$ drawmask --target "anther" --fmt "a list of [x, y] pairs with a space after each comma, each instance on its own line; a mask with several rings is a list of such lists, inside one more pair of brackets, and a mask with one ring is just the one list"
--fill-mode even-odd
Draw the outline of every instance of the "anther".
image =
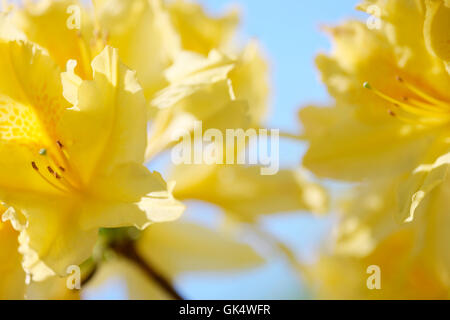
[[65, 146], [59, 141], [60, 140], [56, 141], [57, 144], [60, 149], [61, 149]]
[[402, 82], [404, 82], [403, 78], [402, 78], [399, 76], [396, 77], [396, 78], [398, 82], [404, 83]]
[[39, 171], [39, 169], [34, 161], [32, 163], [31, 161], [32, 168], [37, 171]]
[[59, 166], [59, 169], [63, 172], [65, 172], [65, 168], [61, 166]]

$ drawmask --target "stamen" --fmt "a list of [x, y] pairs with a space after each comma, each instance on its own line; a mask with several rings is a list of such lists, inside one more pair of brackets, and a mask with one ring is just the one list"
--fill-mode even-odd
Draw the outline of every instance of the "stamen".
[[55, 177], [61, 183], [66, 187], [71, 190], [77, 190], [76, 187], [74, 187], [70, 181], [66, 179], [60, 174], [54, 170], [51, 166], [48, 166], [47, 169], [51, 175]]
[[62, 176], [64, 172], [73, 173], [65, 175], [67, 181], [71, 188], [76, 190], [81, 189], [82, 184], [79, 178], [78, 171], [77, 173], [71, 165], [70, 166], [69, 156], [67, 152], [64, 148], [64, 144], [59, 140], [57, 140], [56, 144], [58, 148], [56, 150], [55, 148], [56, 154], [50, 154], [50, 158], [52, 166], [60, 170], [60, 176]]
[[[402, 115], [395, 113], [391, 110], [387, 110], [389, 114], [409, 123], [434, 124], [441, 124], [450, 121], [450, 109], [448, 105], [443, 108], [444, 104], [443, 102], [435, 99], [432, 100], [439, 101], [439, 104], [430, 104], [416, 99], [412, 99], [406, 96], [403, 96], [400, 101], [372, 87], [369, 82], [364, 82], [363, 87], [370, 90], [383, 99], [393, 104], [397, 108], [405, 113]], [[424, 98], [429, 96], [418, 89], [406, 83], [401, 77], [397, 77], [397, 81], [405, 85], [409, 89], [415, 93], [421, 92], [420, 97]], [[429, 102], [431, 99], [427, 99]], [[414, 88], [414, 90], [410, 89]]]
[[397, 81], [399, 82], [411, 91], [419, 96], [424, 99], [428, 101], [432, 102], [437, 105], [444, 106], [448, 110], [450, 106], [446, 103], [430, 95], [425, 92], [406, 82], [399, 76], [397, 76]]
[[68, 190], [62, 188], [58, 186], [45, 177], [40, 171], [38, 167], [34, 161], [31, 164], [33, 169], [38, 173], [40, 177], [50, 185], [56, 189], [64, 193], [66, 193]]

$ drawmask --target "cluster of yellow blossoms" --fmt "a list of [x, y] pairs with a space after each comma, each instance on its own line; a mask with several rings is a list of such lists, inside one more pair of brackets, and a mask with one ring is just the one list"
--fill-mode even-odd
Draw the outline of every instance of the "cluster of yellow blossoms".
[[[334, 49], [330, 55], [318, 55], [317, 64], [335, 104], [333, 107], [306, 107], [299, 112], [304, 127], [304, 134], [310, 145], [304, 160], [304, 165], [319, 176], [355, 183], [350, 195], [342, 201], [334, 243], [313, 267], [309, 269], [309, 277], [317, 295], [324, 298], [365, 299], [450, 299], [450, 182], [447, 174], [450, 162], [450, 2], [446, 0], [365, 0], [358, 8], [371, 13], [370, 7], [377, 6], [381, 11], [380, 29], [370, 28], [364, 22], [350, 21], [339, 26], [327, 29], [334, 39]], [[369, 290], [366, 281], [370, 275], [365, 272], [369, 266], [378, 266], [381, 278], [380, 289]]]
[[[177, 220], [184, 211], [182, 200], [195, 199], [211, 203], [223, 209], [232, 223], [258, 224], [258, 216], [282, 211], [303, 210], [322, 212], [326, 209], [326, 196], [321, 187], [307, 181], [298, 170], [285, 169], [272, 176], [260, 176], [258, 166], [228, 165], [183, 165], [174, 168], [166, 183], [159, 173], [148, 170], [145, 164], [174, 145], [173, 134], [177, 129], [192, 130], [194, 121], [201, 120], [206, 128], [261, 128], [266, 113], [269, 90], [267, 65], [255, 41], [240, 49], [232, 42], [238, 22], [236, 11], [220, 17], [209, 17], [199, 5], [183, 0], [167, 2], [160, 0], [95, 0], [90, 7], [76, 0], [42, 0], [16, 5], [5, 3], [0, 18], [0, 199], [4, 207], [0, 227], [0, 298], [78, 298], [79, 292], [66, 289], [67, 267], [81, 264], [90, 269], [108, 268], [95, 254], [100, 230], [128, 227], [144, 230], [133, 244], [133, 252], [169, 279], [185, 270], [242, 268], [261, 264], [264, 260], [252, 247], [237, 241], [234, 231], [214, 231], [193, 223], [177, 222], [148, 226], [153, 223]], [[124, 273], [134, 267], [117, 257], [117, 264]], [[79, 16], [68, 22], [74, 12]]]
[[[181, 272], [255, 267], [265, 262], [263, 255], [252, 246], [239, 241], [239, 233], [244, 227], [263, 237], [258, 224], [262, 216], [287, 211], [326, 212], [327, 196], [322, 188], [306, 179], [299, 169], [284, 169], [271, 176], [262, 176], [258, 165], [173, 165], [165, 181], [159, 173], [150, 171], [146, 165], [175, 146], [174, 135], [181, 130], [191, 133], [198, 120], [206, 127], [223, 131], [234, 128], [263, 128], [270, 94], [267, 63], [255, 40], [241, 48], [233, 41], [240, 18], [235, 10], [220, 17], [210, 17], [201, 6], [186, 0], [93, 0], [91, 5], [75, 0], [42, 0], [18, 5], [4, 4], [0, 17], [0, 223], [0, 299], [77, 299], [81, 292], [69, 288], [66, 279], [71, 266], [81, 266], [83, 281], [101, 282], [116, 273], [126, 275], [130, 298], [176, 298], [177, 293], [161, 289], [144, 279], [151, 272], [163, 287]], [[335, 104], [331, 107], [308, 106], [299, 111], [304, 130], [302, 137], [310, 144], [302, 164], [319, 177], [351, 183], [349, 195], [339, 200], [338, 223], [331, 243], [315, 265], [301, 268], [288, 248], [271, 237], [265, 238], [306, 274], [316, 297], [348, 299], [450, 298], [450, 182], [447, 173], [450, 161], [450, 0], [365, 0], [358, 8], [369, 13], [374, 5], [381, 9], [381, 23], [375, 29], [355, 20], [327, 30], [334, 39], [334, 51], [317, 56], [317, 64]], [[224, 213], [224, 228], [215, 231], [199, 224], [178, 219], [184, 211], [188, 200], [197, 200], [214, 205]], [[376, 265], [381, 275], [380, 287], [369, 287], [367, 270]], [[247, 150], [232, 147], [234, 156]]]

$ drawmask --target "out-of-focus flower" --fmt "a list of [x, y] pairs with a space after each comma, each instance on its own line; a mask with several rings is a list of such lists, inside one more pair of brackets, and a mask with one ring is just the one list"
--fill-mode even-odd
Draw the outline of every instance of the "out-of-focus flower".
[[62, 85], [59, 69], [47, 54], [30, 42], [2, 40], [0, 44], [0, 68], [2, 77], [0, 81], [1, 129], [0, 160], [1, 164], [0, 177], [0, 198], [10, 206], [16, 209], [17, 219], [23, 214], [26, 219], [26, 227], [22, 232], [21, 240], [48, 266], [58, 274], [65, 275], [67, 265], [79, 264], [89, 257], [100, 227], [136, 226], [142, 228], [152, 222], [173, 220], [181, 214], [183, 206], [174, 200], [159, 174], [149, 172], [143, 165], [146, 142], [146, 116], [145, 99], [132, 71], [119, 62], [117, 50], [107, 47], [92, 61], [93, 81], [83, 81], [69, 69], [62, 77]]
[[[450, 257], [448, 248], [450, 229], [450, 218], [446, 205], [450, 192], [448, 180], [443, 186], [433, 191], [427, 204], [419, 207], [417, 218], [413, 222], [400, 226], [392, 218], [397, 209], [395, 193], [395, 182], [385, 181], [369, 186], [362, 186], [351, 190], [353, 194], [343, 203], [341, 221], [336, 230], [336, 242], [320, 259], [318, 263], [308, 268], [307, 274], [314, 292], [318, 297], [328, 299], [450, 299]], [[380, 280], [381, 288], [369, 290], [367, 281], [371, 274], [366, 272], [367, 268], [374, 265], [380, 267]]]
[[249, 222], [255, 222], [263, 215], [304, 210], [323, 213], [327, 210], [327, 202], [326, 192], [318, 185], [307, 180], [300, 170], [282, 170], [274, 175], [267, 176], [261, 175], [259, 166], [237, 166], [233, 165], [199, 166], [194, 165], [186, 167], [182, 166], [175, 167], [170, 177], [178, 182], [174, 192], [178, 200], [193, 199], [208, 202], [218, 206], [238, 220]]
[[[206, 55], [212, 50], [228, 50], [238, 18], [236, 12], [222, 18], [212, 18], [206, 15], [199, 5], [183, 1], [167, 4], [161, 0], [93, 0], [93, 11], [76, 0], [41, 0], [37, 2], [27, 2], [24, 6], [13, 11], [12, 22], [30, 39], [46, 49], [62, 69], [68, 59], [77, 60], [78, 64], [76, 71], [83, 79], [91, 78], [90, 62], [107, 44], [119, 49], [120, 55], [126, 65], [136, 72], [147, 99], [151, 99], [153, 94], [167, 85], [163, 72], [174, 60], [182, 49]], [[73, 5], [79, 6], [81, 15], [79, 29], [65, 28], [68, 17], [67, 8]]]
[[206, 13], [201, 5], [187, 0], [175, 0], [167, 5], [171, 20], [176, 30], [180, 37], [182, 46], [186, 50], [200, 53], [207, 56], [212, 49], [228, 52], [232, 47], [232, 41], [239, 22], [239, 16], [237, 10], [232, 10], [228, 13], [220, 17], [212, 17]]
[[[174, 33], [167, 12], [163, 9], [161, 0], [100, 0], [94, 1], [94, 10], [85, 7], [79, 0], [41, 0], [35, 3], [29, 2], [22, 8], [14, 9], [12, 20], [14, 24], [25, 33], [27, 37], [47, 50], [52, 58], [63, 68], [69, 59], [77, 60], [78, 65], [76, 69], [77, 74], [83, 79], [90, 79], [92, 75], [91, 66], [91, 61], [106, 45], [110, 45], [118, 49], [125, 64], [133, 70], [138, 70], [138, 79], [148, 99], [153, 93], [165, 86], [165, 82], [162, 71], [170, 65], [176, 52], [180, 49], [178, 36]], [[80, 10], [80, 29], [70, 29], [65, 26], [68, 19], [67, 8], [72, 5], [76, 5]]]
[[450, 78], [442, 58], [434, 55], [429, 50], [424, 32], [430, 18], [431, 2], [424, 8], [417, 2], [398, 0], [389, 2], [377, 1], [368, 1], [360, 5], [363, 9], [374, 3], [381, 6], [383, 14], [382, 30], [369, 30], [365, 24], [353, 21], [327, 30], [333, 35], [335, 47], [331, 56], [319, 55], [317, 62], [323, 78], [336, 102], [333, 108], [307, 107], [299, 112], [305, 129], [305, 135], [311, 146], [304, 159], [304, 165], [319, 176], [352, 181], [358, 181], [403, 175], [408, 178], [401, 186], [402, 191], [398, 219], [402, 221], [412, 221], [416, 209], [431, 190], [442, 183], [448, 166], [450, 110]]
[[[333, 36], [335, 44], [332, 55], [319, 55], [317, 63], [330, 93], [335, 99], [335, 107], [308, 107], [300, 111], [305, 136], [310, 143], [310, 147], [304, 159], [305, 166], [321, 177], [364, 183], [352, 190], [352, 196], [345, 202], [337, 229], [336, 243], [325, 253], [317, 264], [308, 269], [312, 287], [320, 297], [346, 299], [386, 299], [433, 298], [448, 299], [450, 290], [450, 271], [449, 247], [450, 215], [448, 211], [449, 187], [447, 172], [449, 163], [450, 81], [444, 53], [439, 51], [448, 29], [441, 20], [448, 10], [444, 1], [384, 1], [372, 0], [363, 2], [359, 7], [366, 11], [372, 4], [381, 7], [381, 30], [371, 30], [363, 23], [351, 21], [337, 27], [327, 29]], [[381, 289], [368, 290], [366, 269], [373, 265], [381, 267]]]
[[138, 244], [137, 248], [144, 258], [161, 270], [172, 277], [180, 274], [186, 272], [201, 270], [215, 270], [213, 271], [240, 269], [255, 267], [264, 262], [260, 255], [250, 246], [234, 239], [223, 233], [213, 231], [205, 227], [187, 222], [176, 222], [168, 224], [161, 224], [160, 228], [156, 227], [144, 233]]
[[149, 133], [149, 141], [146, 158], [148, 160], [177, 143], [177, 136], [181, 134], [188, 134], [194, 129], [195, 121], [202, 121], [203, 129], [216, 128], [224, 131], [228, 128], [238, 128], [247, 127], [249, 122], [247, 113], [248, 103], [244, 100], [238, 100], [234, 97], [232, 84], [228, 76], [229, 72], [235, 68], [235, 62], [227, 56], [217, 51], [212, 51], [207, 58], [192, 52], [184, 52], [180, 54], [174, 64], [165, 72], [170, 85], [159, 92], [150, 104], [155, 115], [151, 120], [151, 125]]

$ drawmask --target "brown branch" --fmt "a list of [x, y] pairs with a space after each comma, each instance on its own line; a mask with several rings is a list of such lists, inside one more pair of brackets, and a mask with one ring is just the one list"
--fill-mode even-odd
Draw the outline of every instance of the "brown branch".
[[167, 279], [140, 257], [133, 242], [131, 241], [127, 241], [123, 243], [115, 243], [111, 244], [111, 247], [116, 253], [133, 262], [137, 265], [151, 278], [175, 300], [184, 300], [184, 299]]

